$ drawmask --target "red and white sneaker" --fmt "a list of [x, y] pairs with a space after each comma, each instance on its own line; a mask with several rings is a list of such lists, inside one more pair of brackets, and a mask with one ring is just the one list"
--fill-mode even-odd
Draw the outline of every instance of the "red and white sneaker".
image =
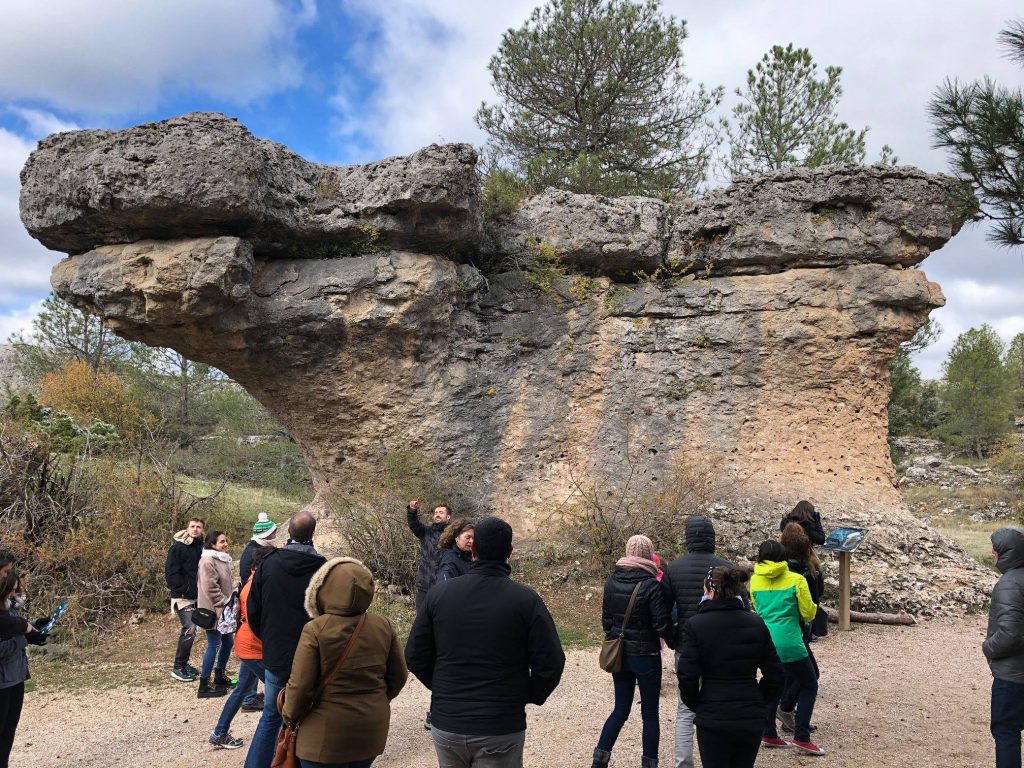
[[789, 742], [777, 737], [762, 737], [761, 742], [762, 747], [771, 748], [787, 748], [793, 745]]
[[[814, 755], [820, 756], [826, 754], [825, 749], [820, 747], [809, 741], [801, 741], [793, 740], [792, 746], [804, 752]], [[764, 743], [764, 739], [762, 739], [762, 743]]]

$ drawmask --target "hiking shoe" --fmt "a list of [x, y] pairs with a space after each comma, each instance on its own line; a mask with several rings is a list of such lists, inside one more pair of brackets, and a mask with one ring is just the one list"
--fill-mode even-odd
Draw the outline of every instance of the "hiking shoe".
[[176, 668], [172, 668], [171, 675], [177, 680], [184, 682], [194, 682], [196, 678], [196, 675], [190, 673], [186, 667], [185, 669], [174, 667]]
[[265, 705], [265, 699], [263, 694], [259, 694], [253, 702], [248, 704], [244, 703], [240, 706], [241, 711], [248, 712], [262, 712]]
[[193, 676], [197, 680], [200, 674], [200, 670], [190, 664], [186, 664], [185, 668], [189, 674]]
[[825, 754], [825, 750], [822, 748], [809, 741], [799, 741], [793, 740], [792, 746], [804, 752], [814, 755], [820, 756]]
[[225, 686], [211, 685], [208, 678], [200, 678], [200, 681], [197, 693], [197, 697], [201, 699], [206, 698], [211, 698], [225, 696], [228, 692]]
[[215, 748], [232, 749], [236, 749], [241, 748], [244, 744], [243, 740], [233, 737], [229, 732], [221, 736], [210, 735], [208, 742]]
[[761, 742], [762, 747], [769, 748], [787, 748], [793, 745], [789, 742], [777, 737], [762, 737]]
[[795, 731], [795, 711], [785, 711], [780, 707], [777, 711], [777, 717], [782, 726], [783, 730], [790, 732]]

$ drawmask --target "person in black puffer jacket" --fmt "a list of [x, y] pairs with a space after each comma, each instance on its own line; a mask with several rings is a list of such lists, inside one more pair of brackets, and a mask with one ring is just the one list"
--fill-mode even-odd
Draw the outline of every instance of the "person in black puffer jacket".
[[[681, 640], [682, 631], [686, 621], [696, 614], [704, 593], [704, 584], [709, 568], [716, 567], [735, 568], [731, 562], [715, 556], [716, 536], [712, 522], [708, 517], [696, 516], [688, 519], [685, 528], [685, 538], [688, 554], [669, 563], [661, 584], [670, 605], [674, 604], [677, 611], [677, 629], [676, 648]], [[694, 736], [694, 715], [680, 698], [677, 705], [675, 728], [675, 763], [678, 768], [693, 768]], [[675, 660], [679, 664], [678, 651]]]
[[421, 609], [428, 590], [436, 581], [439, 565], [438, 541], [451, 519], [450, 509], [445, 505], [439, 505], [433, 510], [432, 525], [426, 526], [420, 520], [418, 514], [420, 500], [416, 499], [409, 503], [406, 511], [408, 525], [412, 533], [419, 541], [420, 553], [415, 580], [415, 604], [417, 612]]
[[469, 572], [472, 561], [472, 546], [474, 538], [474, 524], [472, 520], [460, 519], [451, 522], [445, 530], [438, 541], [438, 549], [441, 554], [437, 578], [437, 584], [463, 575]]
[[1002, 575], [993, 588], [986, 636], [982, 648], [993, 676], [990, 729], [995, 742], [997, 768], [1021, 765], [1021, 732], [1024, 727], [1024, 529], [1017, 527], [1006, 527], [995, 531], [991, 536], [997, 569]]
[[820, 545], [824, 544], [826, 537], [824, 532], [820, 515], [811, 503], [805, 500], [800, 500], [791, 511], [781, 519], [779, 529], [781, 533], [789, 523], [794, 522], [799, 523], [813, 544]]
[[[783, 670], [768, 629], [762, 619], [745, 608], [743, 600], [749, 575], [743, 569], [713, 568], [698, 613], [684, 626], [678, 650], [680, 661], [677, 667], [680, 695], [688, 708], [695, 713], [699, 749], [703, 768], [753, 768], [760, 745], [766, 708], [778, 694], [783, 682]], [[759, 683], [756, 676], [759, 668], [762, 675]]]
[[[663, 638], [671, 648], [675, 640], [675, 630], [665, 596], [657, 579], [658, 569], [653, 560], [654, 551], [651, 539], [637, 534], [627, 541], [626, 556], [618, 561], [614, 571], [606, 582], [602, 610], [602, 623], [606, 639], [623, 637], [624, 651], [621, 670], [613, 675], [615, 698], [614, 709], [604, 724], [593, 759], [593, 768], [603, 768], [608, 765], [612, 749], [630, 712], [636, 688], [640, 689], [643, 742], [642, 767], [656, 768], [660, 735], [658, 708], [662, 673], [659, 641]], [[624, 618], [634, 591], [636, 596], [628, 621]]]

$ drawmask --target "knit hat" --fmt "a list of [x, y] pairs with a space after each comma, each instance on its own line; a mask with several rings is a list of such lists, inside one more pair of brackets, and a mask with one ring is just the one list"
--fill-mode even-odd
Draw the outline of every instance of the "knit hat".
[[269, 518], [266, 512], [259, 512], [257, 520], [252, 529], [253, 533], [253, 538], [265, 539], [274, 535], [278, 526]]
[[627, 542], [625, 552], [627, 557], [635, 557], [647, 560], [652, 560], [654, 552], [653, 548], [653, 544], [649, 538], [643, 535], [635, 535], [630, 537]]

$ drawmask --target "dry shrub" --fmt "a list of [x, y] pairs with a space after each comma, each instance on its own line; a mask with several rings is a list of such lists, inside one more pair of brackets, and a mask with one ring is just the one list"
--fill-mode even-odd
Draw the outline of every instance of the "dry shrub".
[[42, 404], [64, 412], [77, 422], [83, 424], [95, 421], [101, 421], [113, 425], [121, 436], [132, 436], [138, 433], [143, 420], [143, 410], [124, 379], [116, 374], [94, 371], [86, 362], [70, 362], [55, 372], [47, 373], [40, 382], [39, 400]]
[[334, 495], [328, 500], [353, 555], [362, 561], [373, 573], [378, 582], [396, 587], [405, 592], [413, 592], [419, 544], [407, 525], [405, 510], [410, 500], [420, 498], [420, 519], [429, 526], [431, 512], [438, 504], [446, 504], [455, 516], [475, 517], [485, 513], [481, 501], [483, 496], [473, 484], [452, 475], [440, 473], [427, 461], [408, 452], [393, 452], [384, 457], [375, 471], [365, 472], [350, 484], [347, 493]]
[[685, 552], [684, 536], [685, 520], [692, 515], [705, 514], [710, 504], [719, 499], [724, 490], [718, 465], [707, 458], [677, 451], [667, 467], [657, 468], [631, 454], [627, 457], [622, 473], [607, 472], [597, 477], [584, 477], [571, 469], [570, 476], [573, 493], [560, 511], [567, 535], [588, 552], [591, 567], [600, 572], [609, 571], [623, 554], [626, 542], [631, 535], [640, 534], [648, 536], [663, 559], [667, 560]]
[[18, 570], [24, 575], [33, 612], [49, 612], [59, 600], [67, 600], [71, 608], [63, 626], [74, 631], [111, 624], [123, 613], [140, 607], [156, 608], [166, 606], [167, 595], [163, 574], [164, 560], [174, 531], [183, 528], [190, 515], [217, 513], [219, 501], [208, 497], [190, 497], [172, 490], [157, 471], [146, 467], [132, 468], [111, 459], [85, 459], [80, 456], [52, 452], [45, 436], [9, 422], [0, 422], [0, 541], [15, 553]]

